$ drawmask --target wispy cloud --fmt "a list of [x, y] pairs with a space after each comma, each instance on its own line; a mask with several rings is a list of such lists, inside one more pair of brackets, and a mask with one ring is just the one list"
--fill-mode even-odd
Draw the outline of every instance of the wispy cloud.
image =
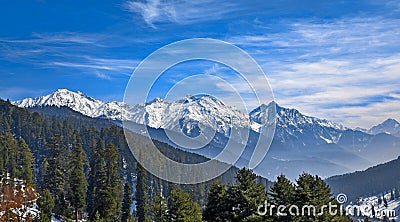
[[221, 1], [217, 2], [213, 0], [197, 1], [189, 1], [187, 0], [181, 1], [146, 0], [145, 2], [133, 1], [127, 1], [124, 6], [130, 12], [141, 17], [147, 25], [156, 28], [157, 24], [173, 23], [184, 24], [189, 24], [217, 20], [222, 18], [226, 19], [232, 13], [244, 7], [243, 5], [239, 7], [238, 5], [231, 1]]
[[[236, 44], [248, 48], [267, 48], [279, 53], [292, 53], [303, 58], [321, 57], [322, 56], [326, 57], [343, 56], [356, 53], [368, 53], [367, 56], [379, 54], [392, 51], [394, 47], [398, 49], [400, 44], [400, 33], [399, 29], [400, 19], [395, 19], [359, 17], [355, 18], [348, 18], [332, 20], [319, 21], [309, 20], [310, 19], [295, 22], [281, 21], [280, 27], [286, 31], [274, 33], [269, 33], [261, 35], [250, 35], [234, 36], [226, 40]], [[278, 51], [273, 49], [280, 49]]]
[[31, 38], [20, 39], [4, 38], [0, 39], [0, 59], [15, 63], [23, 63], [35, 66], [41, 68], [62, 68], [66, 70], [72, 69], [79, 70], [86, 74], [91, 74], [102, 79], [111, 79], [116, 76], [127, 76], [131, 74], [138, 61], [133, 59], [122, 59], [103, 57], [98, 56], [98, 52], [102, 52], [104, 48], [113, 47], [109, 44], [111, 40], [106, 35], [89, 33], [61, 32], [63, 33], [33, 33]]
[[353, 127], [361, 126], [367, 128], [389, 117], [400, 119], [399, 113], [393, 110], [400, 110], [399, 90], [400, 86], [400, 19], [376, 18], [363, 18], [359, 17], [320, 21], [307, 20], [292, 22], [282, 21], [281, 27], [288, 31], [259, 35], [232, 36], [228, 40], [248, 50], [262, 66], [267, 74], [275, 94], [276, 100], [282, 105], [288, 107], [295, 107], [308, 114], [338, 121], [348, 126]]
[[31, 38], [25, 39], [8, 39], [6, 38], [0, 39], [0, 42], [5, 43], [13, 43], [36, 44], [52, 44], [50, 43], [57, 44], [87, 44], [99, 46], [105, 46], [101, 42], [108, 38], [106, 35], [98, 34], [85, 33], [69, 32], [62, 32], [60, 33], [32, 33]]
[[112, 79], [113, 76], [117, 75], [130, 76], [132, 73], [135, 67], [138, 63], [138, 61], [129, 59], [114, 59], [98, 58], [85, 56], [80, 60], [75, 62], [65, 61], [54, 61], [43, 64], [47, 67], [64, 67], [81, 70], [87, 73], [91, 73], [102, 79]]

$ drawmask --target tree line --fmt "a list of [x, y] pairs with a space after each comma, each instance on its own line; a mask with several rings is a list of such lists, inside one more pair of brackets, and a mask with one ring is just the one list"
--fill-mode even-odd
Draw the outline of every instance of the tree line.
[[[37, 221], [49, 221], [52, 215], [62, 220], [74, 220], [81, 218], [87, 218], [93, 221], [129, 221], [130, 218], [135, 219], [137, 214], [131, 215], [130, 202], [141, 198], [133, 194], [132, 182], [134, 182], [139, 171], [135, 169], [137, 164], [130, 151], [125, 139], [123, 130], [113, 124], [83, 116], [68, 109], [49, 107], [50, 112], [44, 107], [43, 113], [31, 112], [14, 106], [8, 101], [0, 101], [0, 177], [19, 178], [40, 193], [38, 204], [41, 212]], [[159, 179], [151, 175], [147, 175], [142, 181], [150, 188], [146, 193], [149, 199], [153, 199], [160, 190], [165, 194], [178, 186]], [[204, 157], [182, 151], [171, 147], [164, 143], [155, 142], [158, 148], [167, 155], [177, 161], [198, 162], [203, 161]], [[179, 185], [197, 202], [203, 204], [206, 198], [208, 183], [187, 186]], [[236, 169], [231, 169], [220, 179], [229, 182], [233, 176]], [[68, 115], [52, 115], [59, 111]], [[141, 146], [139, 134], [135, 139]]]
[[[5, 101], [0, 101], [1, 162], [2, 178], [7, 175], [22, 179], [40, 192], [38, 203], [40, 214], [34, 221], [50, 221], [52, 215], [66, 221], [84, 218], [90, 221], [141, 221], [254, 221], [347, 221], [348, 218], [330, 216], [325, 214], [315, 217], [278, 217], [258, 214], [258, 207], [269, 201], [289, 206], [293, 204], [313, 204], [319, 206], [332, 200], [329, 187], [319, 178], [306, 174], [300, 176], [296, 184], [292, 184], [283, 176], [279, 177], [273, 188], [268, 188], [270, 184], [247, 169], [238, 170], [233, 168], [223, 176], [216, 179], [216, 183], [205, 183], [187, 186], [172, 184], [149, 175], [134, 159], [126, 143], [122, 129], [114, 126], [104, 128], [104, 121], [99, 128], [95, 119], [86, 118], [76, 114], [78, 118], [53, 117], [30, 112], [16, 107]], [[163, 143], [155, 142], [158, 148], [169, 157], [177, 161], [194, 162], [202, 162], [202, 157], [175, 149]], [[136, 211], [132, 214], [131, 205], [135, 201]], [[135, 191], [133, 194], [132, 181], [136, 181]], [[139, 135], [136, 141], [141, 141]]]
[[[296, 221], [302, 222], [307, 221], [352, 221], [348, 216], [342, 216], [339, 212], [339, 208], [340, 204], [333, 198], [329, 186], [319, 177], [304, 173], [300, 175], [295, 184], [290, 181], [283, 175], [279, 176], [273, 186], [269, 190], [257, 180], [257, 176], [250, 170], [243, 168], [237, 172], [236, 179], [234, 183], [228, 185], [217, 181], [212, 184], [208, 192], [208, 197], [205, 206], [201, 207], [195, 202], [191, 201], [189, 195], [179, 188], [174, 190], [166, 197], [161, 194], [157, 196], [149, 202], [150, 208], [145, 206], [148, 200], [142, 199], [141, 217], [138, 221], [172, 222], [170, 221], [187, 222], [199, 222], [203, 221], [212, 222], [241, 222], [245, 221], [258, 222], [274, 222], [281, 221], [283, 222]], [[286, 215], [282, 215], [265, 211], [265, 207], [270, 205], [283, 206], [288, 209], [295, 204], [300, 210], [305, 206], [315, 206], [316, 211], [304, 214], [300, 213], [293, 216], [286, 210]], [[319, 210], [330, 203], [337, 206], [337, 214], [332, 214], [327, 210]]]

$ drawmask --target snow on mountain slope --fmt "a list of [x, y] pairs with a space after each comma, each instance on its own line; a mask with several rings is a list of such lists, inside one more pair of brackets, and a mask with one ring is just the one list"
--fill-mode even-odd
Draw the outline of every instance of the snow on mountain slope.
[[[279, 139], [282, 141], [289, 140], [288, 136], [298, 138], [305, 134], [314, 134], [312, 135], [307, 135], [308, 140], [315, 139], [321, 143], [336, 143], [345, 127], [330, 121], [307, 116], [302, 114], [297, 109], [288, 109], [281, 107], [274, 102], [267, 105], [262, 105], [247, 114], [227, 105], [216, 99], [210, 96], [205, 95], [200, 97], [188, 96], [179, 100], [174, 102], [170, 102], [157, 98], [150, 102], [145, 104], [139, 104], [133, 107], [125, 103], [113, 101], [107, 103], [90, 97], [81, 92], [72, 92], [66, 89], [60, 89], [52, 94], [35, 98], [28, 98], [18, 101], [13, 102], [13, 104], [24, 108], [28, 108], [46, 106], [53, 106], [60, 107], [65, 106], [84, 115], [95, 118], [102, 118], [114, 120], [129, 120], [136, 123], [148, 125], [153, 128], [172, 129], [181, 128], [187, 135], [196, 135], [202, 127], [209, 127], [226, 136], [229, 136], [231, 127], [243, 128], [247, 128], [257, 132], [262, 124], [265, 124], [269, 117], [273, 119], [272, 106], [275, 106], [276, 111], [277, 131]], [[302, 143], [308, 143], [306, 140]]]
[[[86, 116], [120, 121], [127, 120], [140, 125], [146, 125], [154, 129], [157, 139], [164, 142], [171, 142], [161, 131], [183, 132], [186, 136], [195, 137], [211, 128], [216, 134], [205, 132], [205, 139], [212, 139], [210, 144], [216, 150], [198, 149], [196, 153], [210, 157], [217, 155], [225, 146], [226, 141], [230, 139], [236, 144], [243, 144], [247, 146], [242, 156], [243, 167], [250, 160], [262, 126], [268, 122], [276, 122], [274, 138], [265, 161], [261, 165], [259, 174], [278, 175], [283, 172], [295, 171], [294, 177], [298, 175], [297, 170], [305, 170], [327, 176], [351, 172], [355, 170], [362, 170], [375, 164], [389, 161], [398, 156], [398, 150], [399, 139], [390, 135], [376, 136], [361, 132], [352, 130], [334, 122], [305, 115], [294, 109], [283, 108], [274, 102], [256, 108], [248, 114], [229, 106], [210, 96], [189, 96], [172, 102], [157, 98], [150, 102], [133, 106], [120, 102], [104, 102], [91, 98], [80, 92], [73, 92], [61, 89], [49, 95], [32, 99], [28, 98], [20, 101], [12, 102], [17, 106], [27, 108], [46, 106], [66, 106]], [[244, 129], [251, 129], [248, 140], [246, 136], [241, 134], [230, 135], [233, 129]], [[376, 147], [385, 147], [385, 149], [376, 149]], [[288, 161], [277, 161], [282, 158]]]
[[303, 146], [310, 145], [319, 145], [329, 143], [337, 143], [343, 131], [347, 130], [347, 128], [339, 124], [326, 120], [304, 115], [297, 110], [284, 108], [274, 102], [268, 105], [263, 105], [250, 112], [250, 120], [257, 123], [264, 124], [266, 116], [271, 116], [266, 113], [271, 111], [271, 106], [276, 105], [276, 126], [275, 137], [279, 139], [282, 142], [286, 143], [290, 141], [294, 144]]
[[371, 128], [368, 132], [371, 134], [376, 135], [374, 134], [385, 133], [390, 134], [394, 136], [400, 137], [400, 123], [397, 121], [393, 119], [388, 119], [386, 120], [380, 124]]
[[125, 103], [113, 101], [106, 103], [92, 98], [81, 92], [74, 92], [64, 89], [60, 89], [52, 94], [35, 98], [28, 98], [12, 103], [20, 107], [27, 108], [42, 106], [66, 106], [84, 115], [95, 118], [102, 118], [114, 120], [130, 120], [137, 123], [147, 125], [153, 128], [172, 129], [181, 128], [187, 135], [196, 135], [202, 127], [209, 127], [226, 136], [229, 136], [231, 126], [232, 127], [252, 129], [257, 132], [262, 124], [265, 124], [267, 119], [275, 117], [271, 111], [274, 105], [277, 112], [277, 133], [281, 141], [289, 140], [288, 136], [299, 138], [305, 134], [314, 134], [305, 136], [310, 139], [316, 139], [319, 143], [330, 142], [337, 143], [341, 132], [347, 128], [330, 121], [307, 116], [294, 109], [288, 109], [281, 107], [274, 102], [267, 105], [262, 105], [247, 114], [227, 105], [216, 99], [210, 96], [205, 95], [200, 97], [188, 96], [179, 100], [174, 102], [170, 102], [157, 98], [150, 102], [145, 104], [139, 104], [133, 107]]
[[131, 120], [137, 123], [144, 124], [154, 128], [171, 129], [176, 129], [176, 124], [179, 123], [179, 128], [188, 134], [197, 133], [192, 131], [200, 130], [201, 127], [209, 127], [224, 135], [229, 136], [231, 126], [246, 128], [250, 126], [250, 122], [247, 115], [232, 107], [226, 105], [211, 96], [203, 96], [199, 97], [189, 96], [180, 100], [170, 103], [162, 99], [158, 98], [146, 104], [141, 105], [137, 105], [131, 109], [132, 115], [133, 118]]
[[68, 107], [75, 111], [87, 116], [92, 117], [101, 117], [113, 120], [122, 120], [130, 118], [129, 106], [123, 103], [114, 101], [107, 103], [92, 98], [79, 91], [77, 92], [72, 92], [66, 89], [59, 89], [53, 93], [48, 95], [35, 98], [28, 98], [18, 101], [13, 102], [14, 105], [25, 108], [40, 107], [45, 106]]

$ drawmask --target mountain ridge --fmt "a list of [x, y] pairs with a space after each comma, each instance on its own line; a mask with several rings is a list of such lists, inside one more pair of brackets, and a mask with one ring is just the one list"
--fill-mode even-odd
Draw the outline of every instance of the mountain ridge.
[[[63, 89], [42, 97], [20, 100], [13, 103], [17, 106], [30, 109], [42, 106], [66, 106], [84, 115], [97, 118], [121, 121], [128, 120], [152, 128], [158, 139], [171, 145], [177, 145], [170, 142], [166, 134], [168, 131], [181, 132], [190, 137], [195, 137], [208, 128], [214, 129], [216, 134], [209, 134], [208, 138], [213, 142], [213, 150], [191, 150], [191, 152], [211, 158], [224, 148], [226, 141], [232, 138], [238, 144], [247, 146], [238, 162], [238, 167], [246, 166], [254, 150], [254, 145], [258, 139], [260, 128], [269, 121], [276, 121], [276, 126], [272, 144], [265, 158], [255, 170], [259, 174], [271, 178], [283, 173], [287, 174], [291, 178], [295, 178], [304, 171], [317, 174], [326, 177], [365, 169], [376, 164], [391, 160], [393, 156], [398, 156], [399, 138], [388, 135], [372, 135], [364, 132], [353, 130], [331, 121], [305, 115], [298, 110], [281, 107], [274, 101], [256, 108], [247, 114], [223, 103], [210, 96], [187, 96], [179, 100], [172, 102], [157, 98], [149, 102], [133, 106], [115, 101], [106, 103], [87, 96], [81, 92], [73, 92]], [[230, 136], [232, 127], [250, 129], [249, 141], [239, 135]], [[88, 111], [86, 106], [96, 108]], [[271, 111], [277, 112], [275, 117]], [[385, 149], [376, 149], [381, 146]], [[214, 154], [209, 155], [210, 151]]]
[[373, 134], [375, 135], [380, 133], [384, 133], [400, 137], [400, 123], [396, 120], [392, 118], [388, 118], [388, 119], [381, 123], [375, 126], [374, 126], [369, 130], [368, 131], [369, 134]]
[[[160, 98], [156, 98], [149, 102], [144, 104], [138, 104], [134, 106], [131, 106], [123, 102], [112, 101], [110, 102], [103, 102], [93, 98], [80, 91], [75, 92], [65, 89], [58, 89], [58, 90], [48, 95], [32, 98], [26, 98], [21, 100], [13, 101], [12, 104], [22, 108], [29, 108], [45, 106], [53, 106], [60, 107], [65, 106], [84, 115], [95, 118], [103, 118], [115, 120], [128, 120], [132, 119], [132, 109], [138, 106], [149, 106], [155, 103], [157, 107], [162, 103], [172, 104], [174, 103], [181, 104], [198, 100], [198, 101], [211, 100], [220, 107], [222, 106], [233, 111], [233, 114], [239, 114], [239, 119], [247, 118], [255, 124], [251, 129], [256, 129], [258, 124], [263, 124], [253, 115], [257, 109], [265, 109], [273, 104], [275, 104], [277, 108], [277, 112], [282, 111], [279, 113], [285, 114], [282, 112], [293, 113], [289, 115], [295, 118], [297, 113], [301, 115], [302, 119], [311, 123], [313, 119], [316, 122], [335, 128], [343, 130], [347, 128], [339, 124], [335, 123], [331, 121], [301, 114], [298, 110], [285, 108], [281, 107], [274, 101], [269, 104], [263, 104], [249, 112], [248, 114], [240, 111], [233, 107], [225, 105], [220, 101], [210, 96], [204, 95], [200, 97], [188, 96], [173, 102], [169, 102]], [[296, 125], [290, 120], [292, 125]]]

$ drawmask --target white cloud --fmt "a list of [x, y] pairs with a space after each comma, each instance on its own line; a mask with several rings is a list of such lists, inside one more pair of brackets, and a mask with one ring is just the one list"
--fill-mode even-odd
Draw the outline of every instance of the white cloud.
[[135, 60], [125, 59], [113, 59], [97, 58], [88, 56], [84, 56], [76, 62], [64, 61], [55, 61], [49, 62], [43, 65], [50, 67], [65, 67], [77, 69], [85, 71], [87, 73], [91, 73], [102, 79], [106, 79], [110, 80], [113, 76], [118, 75], [130, 76], [134, 70], [135, 66], [139, 63]]
[[228, 40], [246, 49], [261, 64], [268, 77], [274, 91], [275, 97], [278, 103], [286, 107], [295, 107], [306, 114], [338, 121], [350, 127], [355, 127], [359, 126], [368, 128], [390, 117], [399, 119], [400, 101], [400, 19], [376, 18], [348, 18], [319, 21], [307, 20], [292, 22], [282, 21], [285, 32], [268, 33], [260, 35], [231, 36]]
[[20, 39], [4, 38], [0, 38], [0, 58], [12, 62], [27, 63], [42, 68], [67, 68], [78, 69], [85, 74], [92, 75], [102, 79], [111, 79], [116, 76], [130, 76], [139, 61], [131, 59], [102, 58], [94, 55], [93, 51], [104, 50], [103, 47], [111, 47], [115, 44], [107, 44], [118, 40], [113, 39], [114, 35], [106, 35], [93, 33], [61, 32], [59, 33], [33, 33], [31, 38]]
[[[278, 102], [282, 105], [288, 107], [295, 107], [310, 115], [338, 120], [351, 127], [355, 127], [359, 126], [368, 128], [373, 124], [377, 124], [376, 120], [388, 118], [398, 118], [400, 113], [392, 113], [393, 108], [400, 110], [400, 101], [399, 97], [400, 87], [400, 54], [393, 56], [376, 59], [361, 59], [352, 61], [328, 60], [322, 60], [318, 62], [289, 64], [283, 65], [280, 70], [276, 70], [269, 75], [271, 84]], [[373, 107], [379, 107], [382, 109], [372, 115], [366, 115]], [[386, 105], [385, 109], [381, 108]], [[342, 118], [347, 116], [350, 118]]]
[[92, 45], [103, 46], [100, 42], [108, 37], [106, 35], [86, 33], [68, 32], [61, 32], [57, 33], [32, 33], [32, 38], [24, 39], [8, 39], [6, 38], [0, 39], [0, 42], [9, 43], [14, 43], [35, 44], [46, 44], [50, 43], [61, 44], [88, 44]]
[[233, 2], [229, 1], [219, 1], [217, 2], [212, 0], [198, 1], [190, 1], [186, 0], [182, 1], [174, 1], [152, 0], [146, 0], [145, 2], [133, 1], [127, 1], [124, 6], [128, 11], [140, 16], [149, 26], [156, 28], [157, 24], [167, 23], [190, 24], [207, 21], [211, 21], [220, 19], [224, 17], [225, 19], [230, 13], [242, 9]]
[[269, 33], [261, 35], [255, 35], [233, 36], [227, 39], [229, 41], [233, 43], [250, 49], [263, 47], [277, 54], [285, 54], [289, 53], [296, 56], [295, 58], [310, 59], [316, 57], [329, 57], [340, 56], [344, 57], [360, 53], [367, 53], [362, 55], [358, 54], [359, 57], [363, 57], [381, 54], [391, 52], [395, 46], [399, 50], [400, 40], [400, 33], [399, 29], [400, 19], [391, 19], [376, 17], [371, 18], [367, 17], [359, 18], [346, 18], [334, 20], [319, 21], [307, 20], [292, 22], [282, 21], [280, 24], [287, 32]]

